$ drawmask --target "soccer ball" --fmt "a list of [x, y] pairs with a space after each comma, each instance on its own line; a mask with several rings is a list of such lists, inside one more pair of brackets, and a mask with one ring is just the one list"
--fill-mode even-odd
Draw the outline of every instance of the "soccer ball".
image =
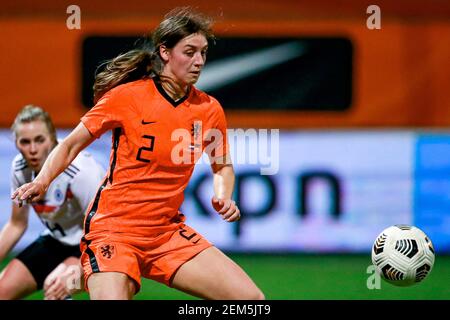
[[376, 268], [376, 272], [387, 282], [397, 286], [409, 286], [424, 280], [431, 271], [435, 260], [435, 252], [431, 241], [422, 230], [414, 226], [402, 225], [396, 225], [387, 228], [381, 232], [379, 236], [375, 240], [372, 251], [372, 261]]

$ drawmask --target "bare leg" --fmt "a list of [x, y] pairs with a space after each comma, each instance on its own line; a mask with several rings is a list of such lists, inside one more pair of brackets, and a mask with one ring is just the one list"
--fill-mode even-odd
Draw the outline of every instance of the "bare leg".
[[135, 293], [135, 285], [134, 281], [127, 275], [123, 273], [117, 272], [102, 272], [98, 273], [95, 273], [89, 276], [88, 281], [88, 286], [91, 300], [131, 300]]
[[23, 263], [23, 262], [17, 259], [13, 259], [5, 268], [0, 275], [0, 300], [6, 300], [19, 299], [23, 298], [37, 290], [37, 284], [34, 278], [29, 270]]
[[180, 267], [173, 278], [172, 287], [201, 298], [229, 300], [235, 299], [250, 300], [257, 300], [264, 299], [264, 295], [244, 271], [234, 262], [218, 249], [214, 247], [206, 249]]

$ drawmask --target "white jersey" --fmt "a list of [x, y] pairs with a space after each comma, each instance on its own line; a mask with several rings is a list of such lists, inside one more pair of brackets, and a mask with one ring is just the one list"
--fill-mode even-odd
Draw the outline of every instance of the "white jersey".
[[[31, 204], [41, 221], [45, 224], [47, 228], [41, 235], [50, 235], [61, 242], [68, 245], [79, 245], [83, 230], [83, 224], [85, 213], [91, 201], [94, 197], [106, 172], [87, 151], [82, 151], [74, 160], [50, 185], [43, 200]], [[33, 180], [35, 173], [28, 165], [22, 154], [18, 154], [13, 160], [11, 168], [11, 194], [20, 186]]]

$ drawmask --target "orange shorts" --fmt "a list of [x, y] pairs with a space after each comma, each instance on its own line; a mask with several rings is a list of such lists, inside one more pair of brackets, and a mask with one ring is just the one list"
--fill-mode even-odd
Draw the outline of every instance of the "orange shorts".
[[97, 272], [120, 272], [126, 274], [137, 284], [136, 293], [140, 290], [141, 282], [141, 277], [152, 279], [170, 286], [173, 276], [179, 267], [202, 251], [213, 245], [193, 229], [186, 225], [182, 224], [179, 229], [174, 230], [163, 233], [153, 238], [141, 236], [107, 233], [94, 235], [90, 233], [88, 242], [81, 241], [81, 246], [82, 254], [80, 259], [84, 270], [85, 280], [85, 287], [88, 291], [87, 281], [90, 275]]

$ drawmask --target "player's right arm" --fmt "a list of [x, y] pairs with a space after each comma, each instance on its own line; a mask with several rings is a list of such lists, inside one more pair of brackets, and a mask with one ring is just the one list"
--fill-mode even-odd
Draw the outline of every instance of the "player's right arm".
[[26, 230], [28, 225], [29, 206], [25, 206], [19, 207], [18, 204], [13, 202], [12, 205], [12, 212], [9, 221], [5, 224], [0, 232], [0, 262], [4, 259], [13, 248], [20, 239]]
[[44, 196], [50, 184], [60, 173], [64, 171], [75, 158], [79, 152], [89, 145], [95, 138], [84, 125], [83, 123], [80, 123], [64, 140], [55, 147], [48, 157], [36, 178], [31, 182], [23, 185], [14, 191], [11, 197], [13, 199], [18, 199], [20, 207], [23, 201], [32, 202], [39, 200]]

